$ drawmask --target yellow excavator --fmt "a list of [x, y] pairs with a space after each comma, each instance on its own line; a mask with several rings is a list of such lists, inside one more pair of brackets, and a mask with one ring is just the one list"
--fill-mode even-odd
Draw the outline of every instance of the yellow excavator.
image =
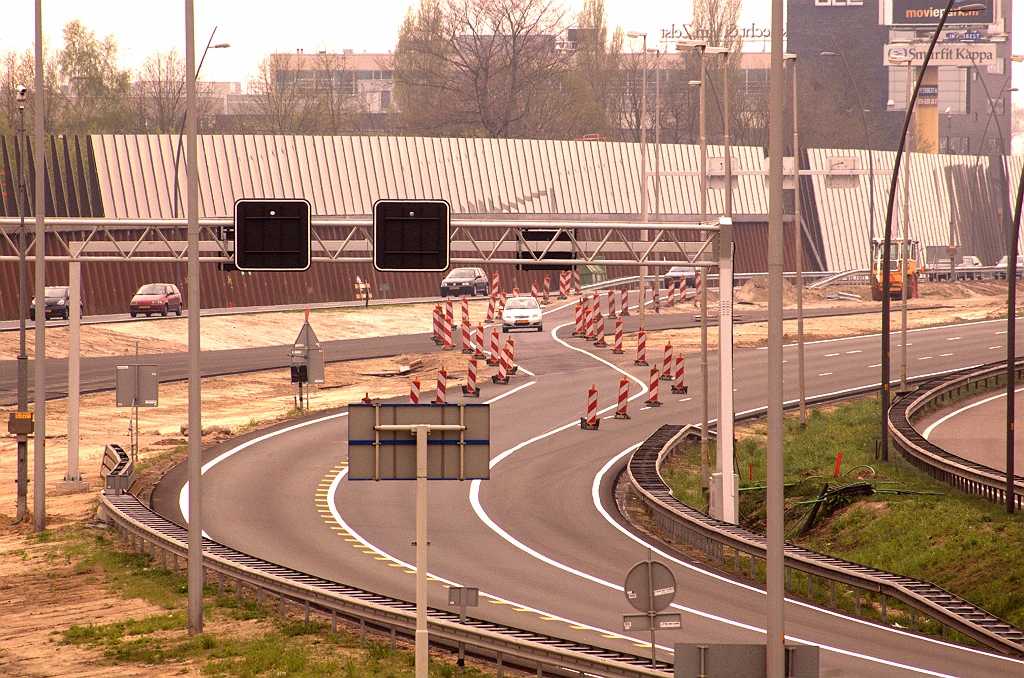
[[[890, 261], [889, 265], [890, 287], [890, 298], [894, 300], [902, 298], [903, 277], [902, 272], [904, 268], [902, 259], [903, 247], [903, 240], [891, 240], [890, 245]], [[871, 246], [871, 284], [872, 300], [881, 301], [883, 297], [882, 284], [882, 278], [884, 243], [884, 238], [873, 238]], [[920, 244], [918, 240], [909, 240], [906, 267], [909, 284], [907, 291], [907, 299], [919, 297], [918, 279], [924, 268], [919, 258]]]

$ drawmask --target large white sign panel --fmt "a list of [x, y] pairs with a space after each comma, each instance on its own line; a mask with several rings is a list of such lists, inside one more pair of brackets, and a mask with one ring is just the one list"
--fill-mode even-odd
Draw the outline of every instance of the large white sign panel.
[[[929, 66], [970, 66], [987, 67], [997, 62], [997, 45], [993, 44], [937, 44], [929, 62]], [[883, 65], [890, 66], [889, 58], [902, 59], [909, 56], [912, 60], [911, 65], [916, 66], [922, 66], [927, 50], [927, 44], [888, 44], [884, 46], [883, 55]]]

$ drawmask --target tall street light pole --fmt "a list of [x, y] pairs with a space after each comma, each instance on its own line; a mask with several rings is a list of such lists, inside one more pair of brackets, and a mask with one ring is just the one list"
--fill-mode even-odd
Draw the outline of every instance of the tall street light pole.
[[804, 333], [802, 257], [803, 252], [800, 201], [800, 163], [797, 91], [797, 63], [795, 54], [785, 54], [783, 59], [791, 63], [793, 116], [794, 198], [794, 223], [795, 257], [797, 284], [797, 342], [799, 398], [799, 420], [801, 428], [807, 426], [804, 356]]
[[[701, 483], [702, 493], [707, 494], [710, 482], [708, 429], [709, 425], [709, 383], [707, 349], [707, 269], [703, 269], [697, 274], [702, 276], [700, 296], [701, 348], [701, 380], [702, 386], [701, 409]], [[700, 63], [700, 80], [688, 82], [690, 86], [699, 87], [699, 122], [700, 144], [700, 191], [701, 223], [707, 223], [707, 175], [706, 100], [706, 71], [705, 54], [707, 46], [706, 41], [689, 40], [677, 42], [677, 51], [692, 49], [699, 51]]]
[[[899, 260], [900, 264], [901, 295], [900, 392], [908, 391], [907, 380], [907, 315], [908, 283], [909, 231], [910, 225], [909, 207], [911, 164], [913, 149], [916, 143], [915, 136], [913, 111], [909, 111], [911, 124], [908, 130], [908, 137], [910, 141], [911, 152], [907, 154], [906, 163], [904, 169], [902, 217], [903, 236]], [[908, 57], [891, 57], [888, 62], [893, 65], [901, 65], [907, 68], [906, 97], [909, 106], [913, 83], [913, 72], [912, 59]]]
[[719, 286], [720, 290], [719, 329], [719, 412], [717, 430], [716, 477], [713, 478], [712, 505], [715, 518], [734, 524], [738, 521], [738, 498], [737, 477], [733, 470], [734, 440], [734, 397], [732, 384], [733, 368], [733, 242], [732, 219], [732, 177], [729, 108], [729, 49], [722, 47], [708, 47], [703, 51], [707, 54], [722, 54], [724, 59], [723, 78], [723, 144], [724, 196], [723, 215], [720, 220]]
[[35, 327], [34, 390], [35, 418], [33, 453], [34, 530], [41, 533], [46, 528], [45, 505], [45, 418], [46, 396], [45, 347], [45, 189], [44, 145], [45, 123], [42, 14], [42, 0], [35, 0], [35, 146], [34, 151], [35, 173], [35, 292], [37, 309]]
[[[785, 667], [784, 580], [785, 563], [784, 556], [784, 446], [783, 391], [784, 381], [783, 358], [784, 337], [783, 328], [783, 286], [785, 241], [783, 219], [784, 112], [785, 94], [784, 87], [785, 79], [783, 44], [783, 0], [772, 0], [769, 109], [769, 217], [768, 262], [769, 284], [768, 337], [767, 467], [766, 544], [766, 582], [767, 604], [766, 627], [767, 678], [784, 678], [787, 672]], [[797, 149], [794, 145], [794, 157], [798, 160]]]
[[[641, 178], [640, 188], [641, 212], [642, 223], [648, 223], [649, 213], [647, 194], [647, 159], [646, 136], [646, 108], [648, 65], [647, 60], [647, 32], [629, 31], [626, 36], [630, 38], [643, 38], [643, 54], [640, 128]], [[640, 282], [639, 287], [639, 330], [643, 331], [645, 327], [645, 311], [646, 289], [647, 265], [641, 265], [639, 269]], [[646, 243], [648, 236], [648, 231], [644, 229], [641, 233], [642, 240]]]
[[[27, 183], [25, 173], [27, 166], [27, 139], [25, 133], [24, 117], [27, 88], [19, 86], [17, 92], [19, 119], [18, 180], [17, 204], [19, 215], [19, 353], [17, 360], [18, 390], [18, 413], [28, 414], [28, 363], [26, 343], [26, 324], [28, 299], [25, 218], [27, 208]], [[16, 521], [24, 520], [27, 510], [28, 468], [28, 434], [17, 434], [17, 482]]]
[[[892, 240], [892, 221], [895, 202], [896, 183], [905, 146], [913, 107], [918, 95], [923, 77], [949, 13], [956, 0], [948, 0], [930, 41], [922, 63], [920, 72], [908, 105], [891, 176], [887, 204], [882, 250], [884, 254], [882, 258], [882, 272], [881, 365], [881, 377], [880, 392], [881, 456], [883, 461], [887, 461], [889, 448], [888, 417], [890, 398], [891, 353], [890, 348], [891, 310], [890, 252]], [[971, 3], [958, 7], [959, 11], [985, 10], [986, 6], [980, 3]]]

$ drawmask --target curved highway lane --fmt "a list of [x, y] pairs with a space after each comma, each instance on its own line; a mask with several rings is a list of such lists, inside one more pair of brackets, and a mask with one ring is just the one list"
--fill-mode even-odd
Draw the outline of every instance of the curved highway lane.
[[[601, 431], [581, 431], [578, 423], [591, 382], [601, 390], [603, 407], [611, 409], [622, 370], [632, 376], [631, 392], [637, 396], [648, 368], [634, 368], [631, 356], [619, 356], [567, 337], [571, 329], [563, 326], [548, 334], [515, 335], [521, 372], [506, 388], [485, 383], [484, 398], [502, 397], [492, 404], [492, 479], [480, 483], [436, 482], [430, 486], [430, 603], [445, 606], [444, 582], [480, 587], [484, 601], [475, 616], [628, 651], [646, 653], [644, 640], [619, 633], [622, 613], [631, 611], [619, 587], [630, 566], [645, 557], [649, 540], [620, 519], [611, 494], [611, 485], [629, 450], [665, 422], [697, 421], [700, 409], [694, 393], [675, 397], [662, 388], [663, 407], [643, 409], [639, 396], [630, 403], [631, 420], [602, 419]], [[345, 477], [345, 415], [341, 413], [277, 427], [209, 452], [204, 483], [204, 527], [213, 539], [275, 562], [388, 595], [413, 599], [414, 483], [349, 482]], [[1024, 664], [1012, 660], [873, 625], [791, 600], [787, 608], [787, 635], [822, 646], [822, 676], [1019, 676]], [[684, 629], [659, 635], [659, 644], [684, 641], [763, 642], [764, 593], [670, 553], [660, 553], [676, 573]], [[837, 392], [877, 383], [878, 336], [810, 343], [806, 349], [808, 395]], [[910, 332], [911, 374], [929, 374], [979, 363], [980, 347], [991, 342], [994, 322]], [[764, 405], [764, 350], [736, 349], [736, 409], [752, 409]], [[181, 472], [169, 475], [160, 489], [165, 514], [169, 498], [184, 483]], [[795, 347], [786, 350], [789, 398], [795, 397]], [[572, 319], [566, 309], [549, 314], [549, 326]], [[951, 331], [961, 343], [949, 351]], [[687, 356], [693, 377], [697, 356]]]

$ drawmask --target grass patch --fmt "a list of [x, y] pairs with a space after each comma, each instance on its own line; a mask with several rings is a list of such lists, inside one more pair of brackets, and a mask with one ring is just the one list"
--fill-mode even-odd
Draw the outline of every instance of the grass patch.
[[[127, 619], [105, 624], [74, 625], [52, 632], [52, 642], [89, 648], [98, 653], [101, 663], [166, 666], [169, 675], [199, 665], [204, 675], [250, 677], [262, 676], [312, 678], [340, 675], [382, 677], [413, 676], [415, 654], [402, 648], [392, 651], [390, 642], [369, 638], [361, 644], [357, 632], [339, 624], [339, 634], [330, 634], [330, 624], [321, 617], [279, 619], [277, 601], [273, 598], [261, 609], [251, 597], [251, 589], [239, 602], [233, 581], [227, 581], [222, 595], [218, 595], [217, 578], [211, 577], [204, 592], [204, 634], [187, 635], [187, 584], [185, 574], [163, 570], [146, 554], [125, 551], [112, 532], [72, 525], [27, 536], [28, 541], [46, 545], [38, 557], [57, 586], [69, 572], [99, 576], [113, 594], [126, 598], [140, 598], [165, 610], [139, 619]], [[458, 675], [454, 657], [430, 663], [431, 676], [450, 677]], [[467, 667], [466, 675], [483, 675], [477, 668]]]
[[[791, 542], [854, 562], [932, 582], [1016, 625], [1024, 627], [1024, 517], [1006, 514], [1001, 506], [958, 491], [923, 474], [893, 452], [889, 463], [875, 460], [875, 447], [878, 436], [879, 400], [872, 398], [809, 411], [807, 429], [801, 429], [795, 416], [786, 417], [784, 435], [787, 533]], [[740, 441], [735, 453], [741, 481], [740, 523], [751, 529], [764, 533], [766, 495], [762, 489], [766, 476], [766, 432], [762, 426]], [[707, 509], [700, 491], [700, 445], [692, 445], [666, 463], [662, 474], [677, 498], [697, 508]], [[842, 498], [823, 505], [812, 530], [803, 537], [795, 537], [811, 506], [826, 482], [832, 488], [857, 482], [871, 483], [875, 495]], [[839, 478], [832, 477], [838, 454], [842, 453]]]

